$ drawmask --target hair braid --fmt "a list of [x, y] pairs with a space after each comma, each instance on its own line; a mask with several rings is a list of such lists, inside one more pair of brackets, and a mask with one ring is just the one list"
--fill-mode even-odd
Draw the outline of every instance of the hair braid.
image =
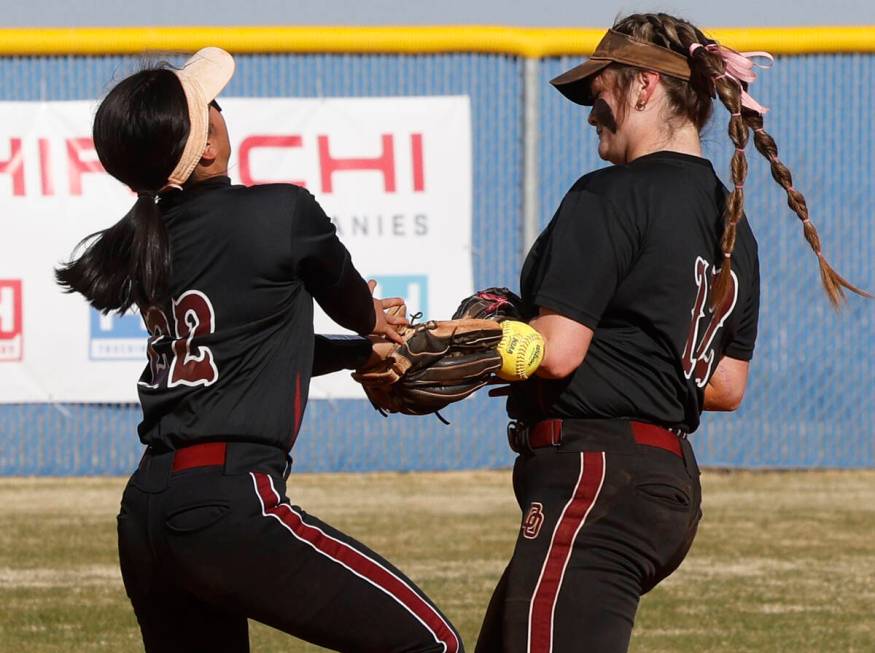
[[[724, 229], [720, 243], [724, 260], [712, 287], [712, 307], [720, 306], [727, 298], [731, 285], [731, 262], [736, 242], [737, 226], [744, 216], [744, 184], [749, 170], [745, 150], [752, 129], [755, 147], [770, 163], [772, 177], [786, 190], [788, 205], [803, 223], [804, 236], [817, 256], [823, 285], [832, 304], [838, 308], [845, 298], [845, 289], [866, 297], [872, 296], [848, 282], [832, 268], [823, 255], [820, 237], [809, 216], [804, 196], [793, 187], [790, 171], [778, 158], [776, 142], [763, 128], [762, 116], [758, 112], [744, 108], [741, 102], [742, 84], [726, 75], [726, 63], [718, 50], [698, 46], [691, 55], [689, 50], [695, 43], [706, 46], [716, 44], [690, 22], [662, 13], [632, 14], [617, 21], [613, 28], [634, 38], [666, 47], [690, 58], [691, 76], [688, 82], [664, 76], [660, 81], [665, 88], [670, 108], [676, 116], [687, 118], [701, 131], [711, 114], [713, 96], [717, 97], [730, 113], [728, 135], [735, 147], [730, 166], [733, 186], [724, 207]], [[618, 66], [621, 87], [629, 88], [635, 68], [629, 66]]]
[[735, 147], [730, 164], [731, 175], [733, 186], [727, 199], [724, 210], [724, 231], [720, 243], [724, 260], [712, 287], [711, 306], [715, 308], [722, 305], [731, 290], [732, 258], [736, 242], [737, 226], [744, 216], [744, 186], [748, 172], [748, 164], [745, 150], [749, 137], [749, 126], [742, 113], [749, 113], [743, 109], [741, 101], [741, 89], [738, 84], [725, 75], [725, 64], [719, 54], [700, 47], [691, 58], [692, 67], [699, 66], [713, 82], [714, 92], [729, 112], [728, 135]]
[[778, 156], [777, 146], [772, 136], [764, 130], [762, 115], [750, 111], [744, 118], [754, 134], [754, 145], [761, 155], [769, 161], [772, 178], [786, 191], [788, 205], [802, 222], [804, 236], [818, 259], [822, 284], [833, 306], [837, 308], [846, 300], [845, 289], [865, 297], [871, 297], [870, 294], [847, 281], [830, 265], [823, 254], [820, 236], [810, 217], [805, 198], [793, 185], [791, 172]]
[[[712, 307], [720, 306], [726, 299], [731, 288], [731, 257], [735, 247], [738, 223], [744, 216], [744, 185], [748, 172], [748, 166], [745, 149], [749, 136], [749, 129], [742, 116], [741, 94], [738, 85], [725, 76], [725, 64], [720, 55], [700, 47], [691, 59], [692, 78], [689, 83], [662, 78], [674, 106], [701, 129], [711, 113], [711, 94], [715, 93], [730, 112], [728, 134], [736, 148], [731, 161], [732, 188], [724, 209], [724, 229], [720, 243], [723, 258], [719, 273], [712, 286], [711, 301]], [[637, 38], [658, 44], [688, 56], [690, 46], [696, 43], [711, 43], [702, 32], [689, 23], [665, 14], [646, 14], [627, 17], [614, 27]]]

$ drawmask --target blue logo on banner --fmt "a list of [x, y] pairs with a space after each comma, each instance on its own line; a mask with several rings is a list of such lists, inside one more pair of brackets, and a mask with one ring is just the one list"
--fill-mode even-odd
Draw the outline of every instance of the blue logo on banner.
[[138, 360], [145, 361], [148, 334], [139, 313], [132, 313], [121, 316], [115, 314], [104, 316], [94, 309], [90, 309], [90, 346], [89, 351], [91, 360]]
[[379, 283], [374, 293], [379, 297], [383, 298], [392, 297], [403, 297], [406, 303], [408, 315], [423, 312], [423, 320], [428, 319], [428, 277], [424, 275], [383, 275], [371, 277]]

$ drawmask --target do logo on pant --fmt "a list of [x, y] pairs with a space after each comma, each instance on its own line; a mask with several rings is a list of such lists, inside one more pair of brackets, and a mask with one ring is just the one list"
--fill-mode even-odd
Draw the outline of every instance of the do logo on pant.
[[535, 539], [538, 535], [542, 524], [544, 520], [543, 507], [541, 503], [533, 501], [522, 523], [522, 532], [524, 537], [528, 539]]

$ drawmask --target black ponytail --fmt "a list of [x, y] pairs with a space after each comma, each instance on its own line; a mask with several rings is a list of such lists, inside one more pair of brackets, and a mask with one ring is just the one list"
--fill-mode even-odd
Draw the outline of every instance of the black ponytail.
[[77, 292], [83, 295], [93, 307], [104, 313], [115, 311], [122, 313], [135, 304], [143, 308], [164, 303], [169, 295], [170, 257], [169, 239], [159, 206], [158, 194], [181, 156], [190, 128], [186, 98], [179, 79], [170, 69], [146, 69], [125, 79], [110, 91], [97, 110], [93, 132], [95, 149], [105, 170], [114, 177], [139, 193], [138, 199], [129, 212], [115, 225], [85, 238], [77, 248], [86, 247], [80, 255], [55, 270], [56, 280], [66, 292]]
[[142, 306], [160, 305], [167, 297], [170, 267], [168, 236], [153, 194], [141, 193], [130, 211], [112, 227], [86, 237], [77, 248], [87, 245], [81, 255], [55, 271], [56, 281], [68, 292], [77, 292], [83, 295], [94, 308], [104, 313], [115, 311], [123, 313], [135, 304]]

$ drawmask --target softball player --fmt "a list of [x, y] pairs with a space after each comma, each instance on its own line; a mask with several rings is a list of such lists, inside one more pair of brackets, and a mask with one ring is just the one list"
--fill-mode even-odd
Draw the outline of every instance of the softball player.
[[94, 121], [94, 144], [105, 170], [139, 193], [134, 209], [118, 223], [100, 234], [78, 258], [56, 272], [62, 287], [82, 293], [96, 309], [108, 312], [138, 306], [149, 331], [148, 364], [138, 384], [144, 417], [138, 432], [147, 449], [124, 494], [118, 519], [119, 555], [125, 586], [138, 619], [147, 651], [248, 651], [247, 617], [325, 647], [345, 651], [453, 652], [463, 650], [457, 631], [416, 585], [376, 553], [291, 504], [285, 493], [291, 450], [301, 424], [311, 373], [358, 366], [372, 354], [368, 340], [335, 343], [313, 335], [313, 299], [340, 325], [362, 334], [375, 333], [400, 341], [383, 310], [402, 300], [374, 300], [322, 209], [305, 189], [283, 183], [256, 187], [231, 186], [227, 173], [230, 148], [225, 124], [215, 99], [233, 74], [234, 60], [223, 50], [207, 47], [180, 70], [146, 69], [118, 83], [101, 103]]
[[[828, 295], [837, 304], [844, 288], [861, 293], [832, 270], [821, 253], [817, 232], [761, 118], [765, 110], [745, 92], [754, 77], [751, 60], [710, 40], [691, 23], [663, 14], [639, 14], [620, 20], [603, 38], [591, 59], [551, 81], [571, 101], [592, 107], [588, 120], [599, 136], [598, 154], [614, 166], [588, 174], [575, 183], [528, 254], [519, 279], [523, 303], [545, 343], [545, 355], [535, 378], [509, 386], [510, 444], [519, 454], [514, 467], [513, 484], [523, 517], [513, 556], [492, 597], [476, 647], [479, 652], [627, 651], [639, 598], [677, 568], [691, 546], [701, 514], [699, 473], [688, 435], [697, 428], [702, 410], [734, 411], [743, 398], [757, 331], [759, 288], [757, 245], [743, 211], [747, 142], [752, 133], [756, 148], [768, 161], [818, 258]], [[699, 133], [711, 115], [714, 94], [729, 111], [729, 134], [736, 149], [732, 157], [732, 188], [727, 192], [701, 151]]]

